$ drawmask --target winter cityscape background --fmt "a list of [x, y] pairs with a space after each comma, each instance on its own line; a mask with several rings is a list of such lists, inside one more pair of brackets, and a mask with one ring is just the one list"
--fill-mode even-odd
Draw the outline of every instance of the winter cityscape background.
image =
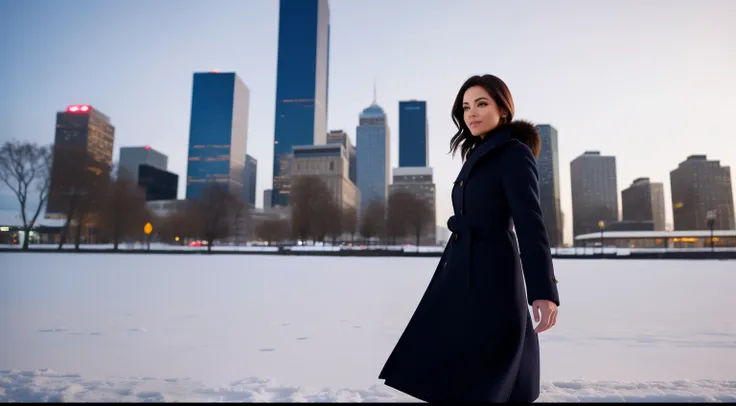
[[[70, 5], [32, 0], [0, 3], [0, 145], [0, 343], [0, 397], [0, 401], [75, 400], [405, 401], [375, 378], [424, 290], [450, 233], [444, 225], [452, 212], [449, 193], [462, 161], [447, 152], [455, 128], [449, 112], [459, 86], [472, 74], [492, 73], [507, 82], [516, 101], [516, 118], [534, 121], [541, 136], [540, 197], [562, 293], [561, 323], [543, 336], [543, 400], [736, 401], [736, 327], [727, 315], [736, 301], [727, 291], [736, 277], [732, 261], [715, 261], [736, 252], [736, 222], [730, 164], [736, 161], [731, 119], [736, 111], [735, 3], [727, 1], [686, 2], [576, 1], [513, 3], [465, 0], [460, 2], [314, 0], [246, 1], [80, 1]], [[565, 259], [560, 256], [623, 256], [635, 253], [702, 252], [713, 260]], [[285, 251], [422, 252], [430, 257], [284, 256]], [[226, 254], [193, 257], [185, 252], [209, 250]], [[137, 256], [94, 251], [155, 251]]]

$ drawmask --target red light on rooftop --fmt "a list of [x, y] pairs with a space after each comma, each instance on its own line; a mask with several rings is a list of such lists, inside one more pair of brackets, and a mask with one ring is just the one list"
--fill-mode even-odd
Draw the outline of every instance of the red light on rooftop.
[[88, 105], [71, 105], [67, 107], [66, 111], [70, 113], [86, 113], [90, 111], [91, 107]]
[[214, 69], [209, 72], [211, 73], [216, 73], [214, 74], [219, 73], [220, 73], [220, 71], [216, 69]]
[[151, 148], [151, 147], [147, 145], [148, 146], [143, 147], [146, 149], [144, 150], [150, 150]]

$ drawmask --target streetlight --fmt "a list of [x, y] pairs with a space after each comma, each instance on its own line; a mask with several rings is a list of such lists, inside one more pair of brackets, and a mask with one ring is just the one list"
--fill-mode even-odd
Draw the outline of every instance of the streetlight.
[[150, 251], [150, 239], [153, 228], [152, 224], [148, 221], [144, 226], [144, 232], [146, 235], [147, 246], [147, 250]]
[[604, 251], [604, 237], [605, 221], [601, 220], [598, 222], [598, 226], [600, 230], [601, 236], [600, 235], [601, 254], [603, 257]]
[[710, 230], [710, 243], [711, 251], [714, 251], [714, 231], [715, 223], [717, 215], [716, 210], [708, 210], [706, 215], [707, 221], [708, 226]]

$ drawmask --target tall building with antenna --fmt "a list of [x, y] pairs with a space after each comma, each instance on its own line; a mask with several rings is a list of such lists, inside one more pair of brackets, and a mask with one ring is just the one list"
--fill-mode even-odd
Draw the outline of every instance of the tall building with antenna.
[[360, 210], [364, 210], [373, 201], [385, 202], [388, 196], [388, 190], [390, 175], [390, 132], [385, 112], [376, 102], [376, 86], [374, 81], [373, 103], [359, 114], [359, 124], [356, 129], [356, 163], [357, 169], [356, 174], [357, 186], [360, 193]]

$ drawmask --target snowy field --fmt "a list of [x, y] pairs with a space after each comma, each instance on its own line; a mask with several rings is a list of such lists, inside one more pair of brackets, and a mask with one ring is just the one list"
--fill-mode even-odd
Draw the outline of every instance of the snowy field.
[[[412, 399], [383, 385], [376, 377], [413, 311], [432, 274], [438, 258], [359, 258], [220, 255], [210, 256], [83, 254], [0, 254], [0, 401], [400, 401]], [[734, 261], [652, 261], [556, 260], [562, 305], [556, 328], [542, 335], [542, 401], [736, 401], [736, 274]]]

